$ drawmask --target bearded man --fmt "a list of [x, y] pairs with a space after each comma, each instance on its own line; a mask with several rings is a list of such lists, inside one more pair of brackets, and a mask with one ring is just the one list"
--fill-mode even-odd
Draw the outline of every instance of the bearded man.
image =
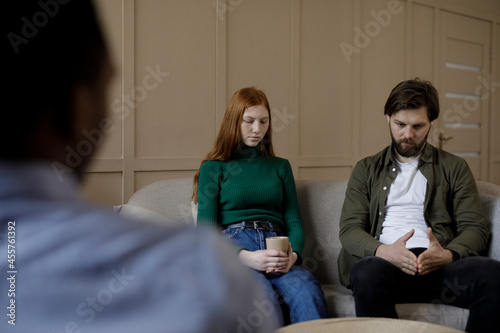
[[[500, 326], [500, 262], [480, 255], [485, 253], [490, 235], [489, 228], [481, 207], [475, 180], [464, 159], [434, 147], [427, 142], [428, 135], [439, 114], [438, 93], [431, 83], [418, 79], [400, 82], [391, 92], [383, 110], [389, 125], [392, 144], [377, 154], [363, 159], [354, 168], [348, 184], [340, 221], [340, 239], [342, 247], [338, 262], [341, 283], [353, 290], [357, 317], [397, 317], [395, 303], [427, 303], [445, 298], [444, 303], [470, 309], [466, 332], [496, 332]], [[450, 283], [455, 287], [453, 297], [448, 296]]]

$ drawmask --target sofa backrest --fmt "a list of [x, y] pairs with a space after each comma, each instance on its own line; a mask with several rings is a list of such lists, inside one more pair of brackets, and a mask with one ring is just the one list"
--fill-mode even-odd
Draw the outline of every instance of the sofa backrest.
[[302, 254], [303, 258], [303, 267], [312, 272], [321, 283], [340, 284], [337, 269], [337, 258], [341, 248], [341, 244], [339, 240], [339, 221], [347, 184], [347, 180], [329, 180], [325, 181], [301, 180], [296, 181], [297, 189], [297, 193], [306, 239], [305, 247]]
[[181, 223], [194, 225], [194, 219], [192, 214], [191, 199], [193, 180], [192, 178], [183, 178], [179, 179], [170, 179], [152, 183], [136, 191], [128, 201], [127, 205], [139, 206], [163, 215], [168, 218], [168, 221], [174, 223]]
[[[314, 274], [321, 283], [339, 284], [337, 269], [337, 259], [341, 246], [338, 235], [339, 231], [339, 221], [348, 180], [296, 180], [298, 199], [306, 237], [306, 242], [303, 254], [303, 266]], [[191, 203], [192, 178], [184, 178], [159, 181], [148, 185], [135, 192], [126, 206], [143, 208], [161, 214], [166, 217], [166, 223], [181, 223], [194, 225]], [[500, 261], [500, 186], [485, 182], [477, 181], [482, 206], [492, 230], [492, 237], [489, 249], [489, 256]]]

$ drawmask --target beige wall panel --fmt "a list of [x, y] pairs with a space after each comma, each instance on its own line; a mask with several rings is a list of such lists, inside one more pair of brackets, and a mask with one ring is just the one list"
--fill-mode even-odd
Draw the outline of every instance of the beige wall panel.
[[444, 94], [440, 94], [441, 108], [440, 118], [441, 118], [443, 123], [481, 123], [482, 107], [483, 103], [479, 100], [472, 99], [468, 98], [445, 98]]
[[84, 183], [83, 181], [82, 188], [83, 196], [92, 201], [107, 205], [118, 205], [122, 203], [122, 172], [110, 172], [94, 173], [90, 172], [85, 174]]
[[492, 168], [490, 171], [490, 177], [489, 181], [494, 183], [500, 185], [500, 161], [492, 163]]
[[[465, 157], [477, 176], [480, 172], [500, 184], [500, 110], [500, 2], [496, 0], [417, 0], [413, 1], [369, 0], [265, 0], [221, 1], [218, 13], [214, 1], [180, 0], [96, 0], [116, 70], [109, 97], [109, 115], [114, 126], [91, 166], [84, 188], [85, 197], [110, 205], [126, 202], [133, 191], [153, 182], [169, 178], [192, 177], [201, 159], [212, 146], [227, 102], [238, 88], [254, 85], [265, 90], [270, 100], [275, 131], [274, 141], [277, 154], [290, 159], [297, 179], [345, 179], [349, 177], [352, 163], [365, 156], [374, 154], [391, 142], [382, 109], [391, 89], [402, 80], [419, 76], [435, 82], [441, 95], [442, 113], [429, 138], [432, 143], [440, 132], [453, 137], [443, 148], [467, 153], [488, 150], [488, 173], [478, 157]], [[489, 128], [489, 135], [466, 140], [465, 129], [446, 128], [441, 124], [450, 123], [478, 123]], [[479, 105], [461, 98], [444, 98], [445, 88], [473, 94], [479, 85], [484, 99]], [[463, 80], [464, 71], [445, 69], [445, 61], [481, 67], [482, 72], [468, 72], [468, 80]], [[493, 89], [489, 92], [478, 77], [489, 81], [489, 64], [493, 71]], [[494, 59], [488, 60], [489, 50], [482, 45], [492, 42]], [[351, 46], [349, 55], [340, 45]]]
[[476, 180], [486, 180], [480, 178], [481, 161], [480, 157], [463, 157], [469, 166]]
[[489, 14], [500, 15], [500, 4], [498, 0], [444, 0], [439, 1], [443, 4], [450, 4], [454, 6], [459, 5], [463, 7], [471, 9], [476, 12], [484, 14]]
[[106, 133], [104, 141], [99, 146], [98, 154], [95, 157], [102, 158], [122, 158], [122, 102], [121, 95], [122, 97], [121, 84], [123, 79], [122, 72], [122, 22], [122, 2], [119, 0], [98, 0], [95, 7], [98, 9], [101, 22], [101, 26], [106, 38], [109, 53], [113, 67], [114, 75], [108, 91], [108, 112], [107, 116], [113, 125], [111, 130]]
[[[482, 68], [483, 64], [483, 46], [480, 44], [473, 44], [469, 42], [465, 42], [460, 40], [451, 39], [447, 39], [447, 53], [446, 57], [447, 61], [452, 63], [465, 65], [474, 66]], [[465, 49], [468, 52], [464, 52]]]
[[483, 27], [484, 21], [478, 19], [467, 17], [468, 16], [458, 15], [453, 13], [443, 12], [446, 17], [447, 27], [447, 37], [458, 40], [470, 42], [487, 42], [482, 39], [484, 26]]
[[[215, 135], [215, 25], [216, 15], [212, 1], [148, 1], [136, 1], [135, 72], [135, 91], [139, 92], [135, 99], [137, 105], [135, 121], [136, 139], [136, 157], [173, 157], [202, 156], [211, 148]], [[159, 73], [154, 76], [151, 72]]]
[[454, 137], [443, 144], [443, 149], [453, 152], [481, 152], [481, 139], [479, 129], [459, 128], [442, 128], [443, 134], [448, 137]]
[[[274, 113], [289, 115], [293, 112], [291, 108], [291, 17], [292, 1], [284, 0], [258, 0], [253, 1], [242, 1], [230, 11], [226, 11], [226, 21], [222, 21], [227, 25], [227, 103], [237, 89], [250, 86], [255, 86], [265, 91]], [[273, 143], [277, 154], [282, 156], [291, 154], [290, 140], [291, 130], [291, 123], [295, 119], [287, 118], [288, 122], [281, 121], [275, 116], [272, 123], [277, 127], [274, 133]]]
[[412, 76], [423, 78], [427, 80], [433, 81], [434, 49], [434, 41], [433, 41], [435, 33], [434, 18], [434, 9], [431, 7], [421, 5], [414, 3], [412, 6], [412, 41], [411, 59], [412, 59], [411, 68]]
[[475, 95], [481, 92], [481, 87], [480, 83], [477, 78], [482, 75], [480, 72], [464, 70], [450, 68], [446, 68], [445, 75], [443, 79], [446, 86], [446, 92], [453, 93], [458, 93], [462, 94]]
[[353, 137], [352, 82], [352, 69], [357, 53], [344, 55], [340, 44], [345, 43], [354, 48], [352, 30], [345, 27], [352, 27], [352, 5], [350, 1], [325, 1], [321, 3], [304, 0], [301, 4], [300, 82], [299, 115], [300, 119], [299, 128], [299, 155], [306, 156], [350, 155], [352, 148], [351, 144]]
[[369, 44], [361, 50], [361, 88], [360, 155], [365, 156], [374, 154], [390, 143], [390, 137], [387, 122], [383, 112], [383, 107], [390, 92], [394, 86], [405, 79], [405, 22], [404, 6], [407, 2], [399, 2], [397, 13], [391, 15], [385, 27], [378, 23], [370, 11], [379, 12], [387, 9], [389, 3], [395, 2], [379, 1], [362, 1], [362, 23], [361, 28], [369, 38]]
[[342, 166], [342, 167], [331, 166], [333, 167], [299, 167], [299, 174], [296, 178], [312, 180], [340, 180], [349, 179], [352, 169], [349, 165], [349, 167]]
[[135, 172], [135, 191], [136, 191], [145, 186], [154, 182], [163, 180], [168, 179], [187, 178], [191, 178], [195, 176], [196, 171], [192, 170], [175, 170], [171, 171], [153, 171]]

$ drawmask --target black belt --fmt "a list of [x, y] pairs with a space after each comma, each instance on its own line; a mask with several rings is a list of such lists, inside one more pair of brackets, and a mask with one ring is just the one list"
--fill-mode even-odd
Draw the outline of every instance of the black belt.
[[243, 222], [231, 224], [226, 226], [226, 228], [231, 228], [252, 229], [258, 229], [267, 231], [271, 232], [275, 232], [281, 234], [281, 230], [279, 226], [276, 225], [266, 221], [243, 221]]

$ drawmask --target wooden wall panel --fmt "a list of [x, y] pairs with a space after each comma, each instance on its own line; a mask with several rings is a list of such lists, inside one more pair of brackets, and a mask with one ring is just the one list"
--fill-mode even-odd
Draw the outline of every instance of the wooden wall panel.
[[350, 50], [355, 47], [350, 29], [339, 29], [339, 27], [352, 27], [352, 15], [345, 15], [352, 11], [352, 4], [348, 2], [324, 2], [319, 7], [316, 2], [305, 1], [301, 3], [300, 58], [300, 72], [299, 137], [299, 156], [320, 157], [350, 156], [352, 152], [354, 110], [352, 108], [352, 71], [353, 61], [358, 55]]
[[434, 37], [436, 34], [434, 20], [435, 22], [434, 8], [416, 3], [411, 8], [411, 26], [407, 28], [411, 29], [411, 40], [407, 42], [412, 47], [406, 54], [410, 63], [410, 77], [420, 77], [428, 80], [433, 81], [434, 77], [434, 54], [435, 50], [434, 45]]
[[[390, 91], [400, 81], [417, 76], [431, 80], [440, 92], [443, 112], [430, 137], [434, 144], [439, 133], [460, 136], [453, 145], [470, 150], [479, 146], [489, 152], [487, 165], [476, 156], [464, 156], [474, 169], [486, 170], [490, 181], [500, 182], [500, 131], [500, 47], [500, 2], [493, 0], [415, 0], [411, 1], [383, 0], [272, 0], [233, 1], [161, 0], [97, 0], [115, 69], [115, 76], [110, 92], [108, 117], [113, 127], [89, 168], [89, 176], [83, 189], [87, 197], [107, 204], [127, 202], [133, 192], [152, 182], [168, 178], [191, 177], [213, 144], [228, 101], [237, 89], [253, 85], [265, 90], [270, 100], [273, 115], [274, 141], [277, 154], [289, 159], [296, 177], [304, 179], [346, 179], [359, 158], [374, 154], [391, 142], [382, 108]], [[485, 98], [474, 112], [459, 115], [455, 106], [466, 103], [463, 97], [444, 98], [447, 86], [460, 93], [474, 93], [479, 82], [472, 71], [456, 76], [457, 68], [446, 66], [446, 62], [481, 68], [481, 74], [489, 88], [482, 82], [481, 93]], [[462, 121], [488, 127], [486, 134], [466, 141], [461, 133], [470, 129], [445, 128], [445, 123], [453, 123], [458, 115]], [[443, 33], [448, 30], [447, 48], [443, 54]], [[491, 57], [480, 44], [492, 43]], [[442, 24], [453, 24], [459, 18], [458, 28], [449, 29]], [[479, 32], [487, 39], [473, 44]], [[491, 34], [485, 33], [485, 22], [490, 25]], [[462, 77], [470, 75], [465, 86]], [[467, 42], [467, 52], [460, 52], [464, 47]]]
[[91, 172], [86, 174], [83, 184], [82, 190], [86, 197], [92, 201], [110, 206], [113, 205], [118, 205], [122, 203], [122, 189], [121, 185], [122, 179], [122, 172]]
[[227, 104], [235, 91], [244, 87], [255, 86], [265, 91], [274, 114], [273, 124], [275, 128], [273, 142], [277, 154], [284, 156], [291, 155], [290, 137], [292, 118], [279, 118], [283, 114], [296, 116], [291, 109], [291, 48], [292, 2], [287, 0], [277, 0], [275, 1], [243, 1], [231, 11], [227, 11], [226, 21], [227, 27], [227, 79], [226, 88]]
[[196, 156], [206, 153], [214, 139], [215, 91], [214, 85], [215, 69], [215, 10], [210, 1], [176, 1], [149, 0], [135, 2], [135, 89], [138, 93], [135, 117], [135, 137], [136, 149], [135, 154], [137, 158], [166, 158]]
[[[390, 143], [390, 136], [386, 119], [383, 114], [384, 105], [391, 90], [398, 83], [406, 79], [405, 74], [405, 47], [407, 42], [405, 38], [405, 20], [404, 7], [408, 4], [404, 2], [388, 2], [384, 0], [378, 1], [362, 1], [360, 29], [366, 34], [367, 46], [361, 50], [361, 80], [360, 84], [361, 90], [360, 98], [361, 112], [359, 121], [360, 127], [360, 156], [372, 155], [379, 151]], [[388, 17], [383, 25], [375, 18], [374, 13], [380, 13], [386, 11]], [[388, 8], [388, 4], [396, 3], [398, 6], [391, 7], [392, 13]]]

